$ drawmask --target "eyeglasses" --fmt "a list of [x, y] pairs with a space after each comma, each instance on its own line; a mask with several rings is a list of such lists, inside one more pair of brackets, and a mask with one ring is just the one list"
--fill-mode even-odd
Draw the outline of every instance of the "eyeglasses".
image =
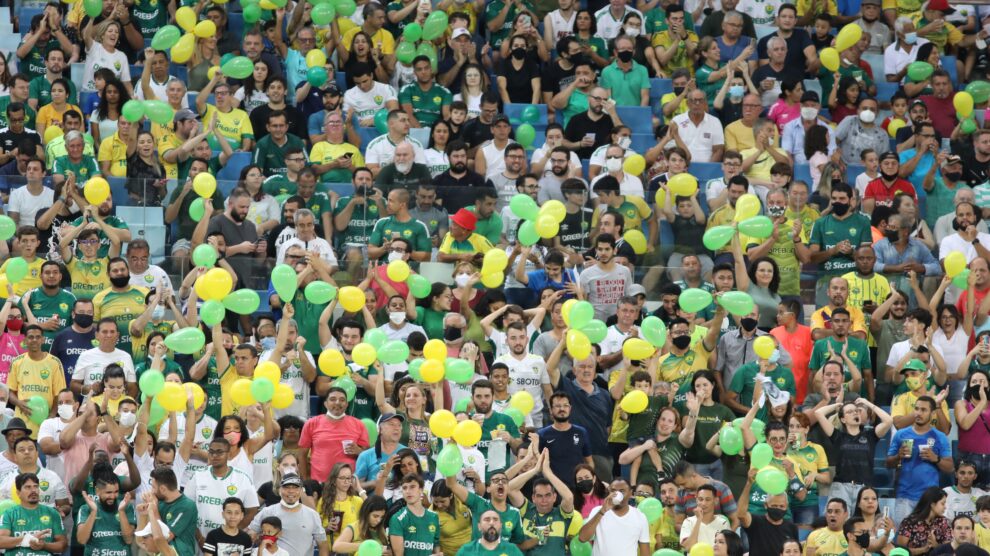
[[505, 484], [509, 483], [507, 479], [503, 477], [504, 478], [497, 478], [490, 480], [491, 484]]
[[594, 100], [601, 102], [606, 100], [606, 97], [602, 97], [593, 95], [588, 95], [588, 97]]
[[699, 104], [705, 102], [706, 98], [698, 98], [690, 99], [690, 98], [686, 100], [688, 103]]
[[98, 244], [100, 240], [89, 239], [87, 240], [79, 240], [79, 243], [83, 245], [89, 245]]

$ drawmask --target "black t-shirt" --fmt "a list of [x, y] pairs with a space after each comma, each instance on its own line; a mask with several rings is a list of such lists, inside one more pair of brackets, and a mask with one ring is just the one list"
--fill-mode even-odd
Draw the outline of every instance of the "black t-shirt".
[[[263, 507], [274, 506], [281, 502], [281, 498], [273, 486], [270, 480], [259, 487], [257, 493]], [[316, 496], [321, 490], [321, 486], [318, 482], [311, 480], [304, 480], [304, 489], [307, 495], [312, 496]]]
[[723, 103], [723, 107], [720, 111], [716, 109], [716, 114], [724, 127], [729, 125], [742, 118], [742, 102], [736, 103], [730, 102], [727, 94]]
[[[268, 104], [264, 104], [253, 109], [249, 116], [254, 133], [255, 142], [260, 141], [264, 137], [268, 135], [267, 126], [269, 114], [275, 111]], [[308, 132], [307, 123], [301, 112], [295, 106], [287, 105], [281, 110], [286, 113], [290, 133], [304, 139], [309, 137]]]
[[563, 246], [569, 247], [579, 251], [591, 248], [589, 236], [591, 228], [593, 210], [585, 207], [572, 214], [567, 212], [564, 219], [560, 224], [558, 236]]
[[968, 543], [963, 543], [958, 548], [954, 548], [951, 543], [947, 543], [937, 546], [928, 553], [929, 556], [952, 556], [956, 554], [970, 556], [990, 556], [990, 553], [974, 544]]
[[990, 177], [990, 161], [986, 162], [980, 162], [976, 159], [975, 154], [972, 150], [967, 151], [961, 155], [963, 166], [963, 176], [962, 181], [966, 182], [971, 188], [987, 182]]
[[485, 178], [478, 173], [468, 170], [465, 176], [458, 178], [451, 176], [449, 170], [438, 175], [433, 181], [437, 188], [438, 197], [441, 201], [443, 207], [449, 214], [453, 214], [458, 210], [475, 204], [479, 189], [485, 187]]
[[491, 130], [491, 123], [480, 122], [480, 118], [473, 118], [463, 125], [462, 139], [471, 147], [476, 147], [493, 138]]
[[779, 72], [773, 70], [770, 64], [760, 66], [753, 74], [751, 79], [754, 85], [759, 87], [761, 82], [768, 78], [774, 79], [781, 82], [788, 79], [792, 79], [799, 80], [803, 79], [803, 71], [804, 65], [796, 66], [785, 63], [784, 68]]
[[[803, 76], [806, 65], [806, 60], [804, 50], [807, 46], [814, 46], [810, 36], [806, 30], [799, 28], [795, 28], [790, 37], [785, 39], [787, 50], [785, 66], [789, 68], [798, 68]], [[760, 60], [764, 60], [768, 59], [767, 47], [769, 40], [778, 34], [771, 34], [760, 39], [757, 45], [757, 55]], [[754, 84], [759, 82], [754, 80]]]
[[751, 525], [745, 529], [750, 545], [750, 554], [757, 555], [781, 554], [784, 542], [789, 539], [798, 539], [798, 530], [793, 522], [785, 519], [781, 525], [770, 524], [765, 516], [757, 515], [751, 515]]
[[604, 113], [596, 122], [590, 118], [587, 111], [574, 115], [569, 121], [564, 134], [568, 141], [580, 142], [585, 135], [593, 134], [595, 138], [593, 146], [580, 148], [575, 151], [581, 159], [589, 159], [596, 148], [610, 143], [613, 124], [612, 118]]
[[203, 554], [206, 556], [247, 556], [251, 554], [252, 542], [251, 537], [243, 530], [232, 536], [225, 533], [221, 527], [208, 532], [203, 548]]
[[[519, 69], [515, 68], [511, 57], [502, 61], [498, 70], [497, 75], [506, 79], [506, 89], [511, 103], [527, 104], [532, 103], [533, 93], [532, 79], [540, 79], [540, 65], [535, 53], [528, 53]], [[541, 103], [543, 99], [538, 99]]]
[[575, 80], [575, 68], [572, 67], [568, 70], [563, 69], [558, 62], [554, 62], [547, 65], [542, 76], [542, 91], [555, 95], [568, 86]]
[[32, 143], [33, 149], [35, 149], [42, 144], [40, 135], [34, 130], [26, 128], [20, 133], [15, 133], [8, 126], [0, 132], [0, 148], [5, 152], [9, 152], [18, 147], [20, 141], [28, 141]]
[[860, 430], [859, 434], [853, 436], [836, 427], [831, 436], [832, 445], [836, 458], [828, 461], [834, 462], [836, 467], [835, 482], [843, 482], [872, 483], [872, 462], [877, 440], [874, 430]]

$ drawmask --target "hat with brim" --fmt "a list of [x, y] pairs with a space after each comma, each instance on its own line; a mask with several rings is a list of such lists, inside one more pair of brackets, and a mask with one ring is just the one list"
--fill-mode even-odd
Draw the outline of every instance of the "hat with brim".
[[29, 435], [33, 432], [26, 425], [24, 421], [20, 418], [15, 417], [8, 422], [7, 427], [0, 431], [0, 435], [5, 435], [11, 432], [18, 431], [23, 431]]
[[[137, 537], [147, 537], [152, 535], [152, 527], [150, 521], [145, 527], [134, 533]], [[160, 520], [158, 520], [158, 524], [164, 538], [168, 538], [170, 535], [170, 529], [167, 524]]]
[[955, 9], [949, 6], [948, 0], [930, 0], [927, 5], [925, 9], [931, 10], [935, 10], [943, 12], [945, 14], [951, 14], [955, 13]]
[[474, 213], [466, 209], [462, 208], [457, 211], [454, 215], [450, 217], [450, 221], [465, 229], [472, 232], [476, 229], [477, 217]]
[[918, 359], [912, 359], [906, 363], [900, 372], [903, 374], [909, 371], [913, 371], [924, 372], [928, 370], [926, 365]]
[[291, 486], [295, 486], [300, 487], [304, 485], [300, 476], [294, 473], [290, 473], [282, 477], [280, 484], [281, 487]]

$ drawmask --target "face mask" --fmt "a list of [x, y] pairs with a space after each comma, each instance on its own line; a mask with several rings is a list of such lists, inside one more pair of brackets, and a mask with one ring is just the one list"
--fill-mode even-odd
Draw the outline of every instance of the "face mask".
[[892, 243], [898, 241], [899, 237], [899, 230], [884, 230], [884, 234], [885, 238]]
[[576, 486], [579, 492], [585, 493], [585, 494], [589, 493], [593, 490], [594, 484], [593, 480], [581, 480], [576, 482]]
[[261, 339], [259, 343], [262, 349], [266, 351], [274, 350], [276, 346], [277, 341], [275, 337], [267, 337]]
[[786, 210], [786, 206], [768, 206], [767, 209], [768, 214], [772, 217], [779, 217], [784, 215]]
[[162, 305], [158, 305], [153, 309], [152, 314], [152, 320], [159, 321], [163, 320], [165, 316], [165, 309]]
[[406, 318], [406, 313], [403, 311], [396, 311], [394, 312], [389, 312], [389, 320], [393, 323], [397, 325], [403, 323]]
[[470, 275], [466, 273], [462, 273], [455, 276], [455, 283], [458, 287], [462, 288], [466, 287], [470, 279]]
[[[267, 541], [273, 544], [277, 544], [278, 537], [273, 535], [261, 535], [260, 538], [262, 542]], [[259, 551], [260, 553], [260, 548]]]
[[917, 41], [917, 33], [915, 32], [910, 32], [912, 33], [907, 33], [904, 37], [904, 42], [909, 45], [914, 45]]
[[523, 60], [526, 56], [526, 48], [514, 48], [511, 52], [512, 57], [517, 60]]
[[863, 123], [870, 124], [874, 122], [876, 118], [876, 113], [870, 110], [865, 110], [859, 113], [859, 118]]
[[775, 364], [779, 361], [781, 355], [779, 349], [774, 349], [774, 350], [771, 354], [768, 359], [769, 362]]
[[905, 381], [909, 390], [912, 391], [916, 390], [923, 385], [923, 380], [918, 377], [908, 377]]
[[[981, 387], [977, 385], [967, 387], [967, 389], [964, 398], [975, 402], [979, 400]], [[987, 393], [987, 397], [990, 398], [990, 389], [983, 388]]]
[[459, 340], [462, 336], [462, 332], [460, 328], [452, 327], [446, 327], [444, 330], [444, 340], [449, 342], [453, 342]]
[[745, 87], [741, 85], [734, 85], [729, 87], [729, 93], [730, 97], [736, 98], [740, 98], [744, 95]]
[[802, 107], [800, 111], [801, 118], [806, 121], [812, 121], [816, 119], [819, 112], [817, 108], [811, 107]]
[[403, 253], [402, 253], [391, 251], [388, 255], [388, 262], [390, 263], [395, 261], [402, 260], [403, 256]]
[[23, 325], [23, 319], [17, 319], [11, 318], [7, 320], [6, 326], [7, 324], [7, 329], [15, 332], [20, 330]]
[[63, 404], [58, 406], [57, 413], [60, 418], [64, 420], [68, 420], [72, 419], [75, 415], [75, 411], [72, 405], [67, 404]]
[[639, 28], [631, 27], [625, 27], [624, 30], [625, 34], [630, 37], [636, 37], [640, 35], [640, 30]]
[[855, 540], [858, 546], [864, 549], [868, 549], [870, 542], [870, 536], [869, 532], [863, 532], [855, 537]]
[[395, 167], [398, 172], [402, 174], [408, 173], [412, 169], [412, 164], [407, 162], [401, 163], [396, 162]]
[[747, 317], [740, 320], [740, 325], [746, 332], [751, 331], [756, 328], [758, 323], [757, 319]]
[[622, 159], [612, 158], [607, 159], [605, 164], [607, 171], [611, 173], [620, 171], [622, 169], [623, 161]]
[[119, 422], [120, 426], [125, 427], [130, 427], [135, 424], [137, 419], [135, 414], [131, 412], [121, 412], [119, 415]]
[[623, 136], [618, 138], [618, 145], [622, 147], [623, 149], [627, 149], [630, 147], [631, 143], [631, 137]]
[[[283, 506], [289, 509], [293, 509], [299, 506], [301, 502], [297, 501], [293, 503], [288, 503], [283, 499], [281, 503]], [[274, 539], [277, 537], [271, 537]]]
[[130, 276], [117, 276], [115, 277], [110, 277], [110, 281], [113, 286], [117, 288], [121, 288], [126, 287], [130, 280]]
[[962, 172], [943, 172], [942, 176], [952, 182], [956, 182], [961, 180], [962, 176]]
[[240, 442], [241, 438], [241, 433], [236, 431], [232, 431], [224, 434], [223, 437], [233, 446], [238, 446]]
[[690, 346], [691, 340], [690, 336], [685, 335], [676, 337], [671, 340], [673, 346], [680, 350], [686, 349]]
[[770, 508], [766, 508], [767, 517], [774, 521], [778, 521], [783, 520], [786, 514], [786, 510], [778, 508]]
[[618, 59], [623, 63], [627, 63], [631, 61], [633, 57], [633, 51], [619, 51], [617, 54]]
[[94, 319], [94, 315], [79, 314], [73, 315], [73, 323], [82, 328], [87, 328], [93, 324]]
[[835, 203], [833, 202], [831, 206], [833, 214], [837, 216], [841, 216], [845, 215], [848, 211], [850, 207], [849, 203]]
[[888, 173], [881, 171], [880, 174], [883, 179], [887, 181], [893, 181], [898, 178], [899, 174], [897, 173], [888, 174]]
[[678, 96], [680, 95], [684, 92], [685, 88], [686, 87], [674, 87], [673, 90], [674, 94]]

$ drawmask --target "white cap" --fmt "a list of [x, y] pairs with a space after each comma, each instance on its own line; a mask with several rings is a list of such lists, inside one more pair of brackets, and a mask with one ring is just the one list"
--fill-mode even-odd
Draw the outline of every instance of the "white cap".
[[451, 37], [452, 39], [456, 39], [462, 36], [470, 36], [471, 32], [467, 29], [463, 28], [458, 28], [453, 30]]
[[[134, 533], [139, 537], [146, 537], [152, 535], [152, 529], [150, 521], [144, 528]], [[170, 534], [170, 530], [166, 523], [160, 520], [159, 519], [158, 524], [160, 529], [161, 529], [163, 536], [167, 538]]]

